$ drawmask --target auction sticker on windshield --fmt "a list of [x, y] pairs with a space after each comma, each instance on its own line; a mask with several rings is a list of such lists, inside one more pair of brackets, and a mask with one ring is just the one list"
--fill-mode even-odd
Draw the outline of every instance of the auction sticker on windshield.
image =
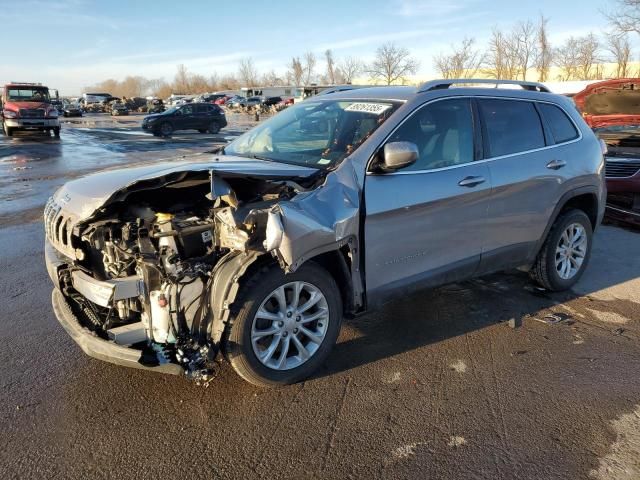
[[350, 105], [343, 110], [353, 112], [371, 113], [377, 115], [379, 115], [393, 106], [389, 104], [373, 103], [364, 103], [354, 103]]

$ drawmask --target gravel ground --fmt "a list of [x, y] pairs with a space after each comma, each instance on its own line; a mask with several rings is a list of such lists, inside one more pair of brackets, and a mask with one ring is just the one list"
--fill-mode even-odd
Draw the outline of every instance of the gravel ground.
[[[168, 141], [140, 134], [133, 124], [121, 124], [97, 115], [92, 124], [66, 124], [60, 141], [25, 135], [10, 141], [0, 136], [0, 293], [8, 302], [1, 315], [0, 384], [0, 478], [306, 478], [553, 479], [640, 479], [640, 232], [605, 225], [596, 232], [592, 262], [575, 290], [554, 295], [535, 289], [522, 272], [510, 272], [424, 292], [343, 324], [339, 342], [321, 371], [307, 382], [277, 390], [262, 390], [245, 383], [226, 365], [209, 388], [199, 387], [182, 378], [126, 369], [86, 357], [57, 323], [50, 305], [51, 285], [44, 268], [41, 208], [50, 192], [66, 180], [96, 169], [204, 152], [247, 129], [252, 122], [240, 117], [217, 136], [184, 133]], [[511, 329], [507, 323], [510, 318], [523, 320], [521, 328]]]

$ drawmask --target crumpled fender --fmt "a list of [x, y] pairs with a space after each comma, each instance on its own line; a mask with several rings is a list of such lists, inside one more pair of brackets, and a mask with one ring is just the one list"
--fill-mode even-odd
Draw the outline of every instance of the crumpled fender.
[[289, 201], [278, 203], [270, 210], [265, 245], [266, 251], [274, 251], [279, 260], [285, 265], [287, 271], [293, 272], [305, 261], [315, 255], [342, 247], [350, 240], [356, 244], [359, 230], [359, 218], [360, 190], [354, 170], [351, 166], [345, 166], [328, 174], [323, 185], [313, 191], [298, 195]]

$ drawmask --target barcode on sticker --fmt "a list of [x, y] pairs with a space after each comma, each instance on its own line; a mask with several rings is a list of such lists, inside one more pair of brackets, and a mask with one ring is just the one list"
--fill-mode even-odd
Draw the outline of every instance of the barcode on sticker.
[[354, 103], [345, 108], [345, 111], [369, 113], [379, 115], [390, 108], [391, 108], [391, 104], [371, 103]]

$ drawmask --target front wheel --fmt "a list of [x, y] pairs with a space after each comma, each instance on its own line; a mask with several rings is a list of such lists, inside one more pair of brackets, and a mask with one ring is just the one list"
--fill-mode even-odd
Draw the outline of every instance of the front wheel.
[[161, 125], [159, 130], [161, 135], [164, 137], [170, 137], [173, 131], [173, 128], [171, 124], [167, 122], [166, 122]]
[[552, 291], [562, 291], [570, 288], [579, 280], [587, 266], [590, 257], [592, 244], [592, 225], [587, 215], [582, 210], [571, 210], [558, 217], [549, 232], [546, 240], [542, 247], [530, 272], [531, 277], [541, 286]]
[[54, 128], [53, 131], [55, 137], [58, 138], [60, 137], [60, 128], [58, 127], [56, 128]]
[[257, 386], [271, 387], [295, 383], [308, 377], [326, 360], [338, 336], [342, 318], [342, 304], [339, 290], [333, 277], [317, 264], [309, 263], [300, 267], [295, 273], [286, 274], [276, 266], [255, 275], [243, 286], [244, 293], [237, 303], [238, 307], [224, 341], [224, 350], [227, 358], [236, 372], [245, 380]]

